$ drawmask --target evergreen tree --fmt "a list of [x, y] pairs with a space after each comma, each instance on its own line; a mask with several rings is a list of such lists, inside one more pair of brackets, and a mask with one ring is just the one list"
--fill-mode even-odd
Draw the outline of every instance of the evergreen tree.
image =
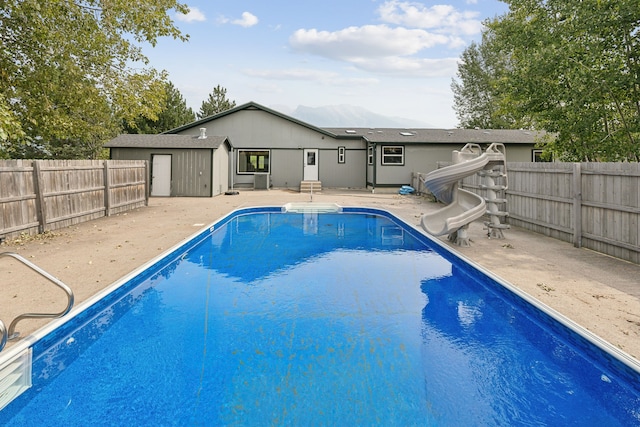
[[200, 119], [211, 116], [230, 109], [234, 108], [236, 105], [235, 101], [231, 101], [227, 99], [227, 89], [217, 85], [209, 95], [207, 100], [203, 101], [199, 111], [197, 114], [198, 119]]
[[192, 109], [188, 107], [185, 100], [180, 92], [171, 82], [167, 82], [165, 86], [165, 94], [163, 108], [157, 115], [157, 121], [140, 115], [133, 124], [125, 123], [124, 128], [125, 133], [136, 134], [158, 134], [181, 126], [195, 121], [195, 115]]

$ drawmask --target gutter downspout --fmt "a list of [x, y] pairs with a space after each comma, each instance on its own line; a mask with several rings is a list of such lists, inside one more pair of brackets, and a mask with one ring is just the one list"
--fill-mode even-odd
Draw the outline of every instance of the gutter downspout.
[[373, 147], [373, 169], [372, 190], [372, 194], [375, 194], [375, 190], [377, 174], [377, 149], [375, 141], [372, 145]]

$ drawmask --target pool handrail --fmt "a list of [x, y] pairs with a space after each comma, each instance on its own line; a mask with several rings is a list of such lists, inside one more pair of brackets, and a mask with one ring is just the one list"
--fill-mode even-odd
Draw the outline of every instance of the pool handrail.
[[73, 306], [74, 302], [74, 294], [70, 287], [58, 279], [39, 267], [18, 254], [11, 252], [1, 252], [0, 258], [11, 257], [31, 269], [63, 290], [67, 297], [67, 305], [62, 311], [55, 313], [26, 313], [19, 315], [11, 321], [8, 331], [3, 321], [0, 327], [2, 334], [0, 341], [0, 351], [2, 351], [5, 345], [7, 340], [13, 340], [19, 337], [20, 333], [15, 331], [17, 323], [28, 318], [58, 318], [63, 316], [69, 312]]

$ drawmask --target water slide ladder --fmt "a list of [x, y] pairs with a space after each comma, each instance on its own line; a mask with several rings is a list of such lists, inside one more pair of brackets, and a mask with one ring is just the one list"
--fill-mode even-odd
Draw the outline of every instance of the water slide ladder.
[[[483, 181], [478, 187], [486, 191], [484, 199], [487, 207], [486, 214], [490, 219], [484, 222], [485, 229], [487, 230], [487, 237], [491, 238], [500, 239], [504, 238], [503, 229], [510, 229], [510, 225], [502, 222], [509, 214], [506, 210], [506, 203], [505, 192], [508, 188], [508, 178], [506, 166], [506, 157], [495, 162], [489, 167], [477, 172]], [[496, 147], [504, 153], [504, 147], [501, 143], [502, 148]], [[501, 210], [499, 206], [504, 207]]]
[[[0, 360], [0, 410], [31, 386], [32, 353], [30, 347], [5, 360]], [[72, 291], [67, 285], [18, 254], [10, 252], [0, 253], [0, 258], [13, 258], [62, 289], [67, 297], [67, 305], [62, 311], [55, 313], [24, 313], [12, 320], [8, 329], [2, 320], [0, 320], [0, 352], [4, 349], [8, 340], [13, 340], [19, 337], [20, 333], [15, 331], [17, 323], [27, 318], [55, 318], [62, 317], [70, 311], [74, 302], [74, 296]]]

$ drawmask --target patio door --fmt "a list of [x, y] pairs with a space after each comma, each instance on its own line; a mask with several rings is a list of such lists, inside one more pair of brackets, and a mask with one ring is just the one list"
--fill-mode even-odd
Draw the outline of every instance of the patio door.
[[318, 169], [318, 149], [305, 149], [303, 154], [304, 158], [303, 181], [318, 181], [319, 176]]
[[151, 182], [151, 196], [170, 196], [171, 186], [171, 155], [152, 155]]

